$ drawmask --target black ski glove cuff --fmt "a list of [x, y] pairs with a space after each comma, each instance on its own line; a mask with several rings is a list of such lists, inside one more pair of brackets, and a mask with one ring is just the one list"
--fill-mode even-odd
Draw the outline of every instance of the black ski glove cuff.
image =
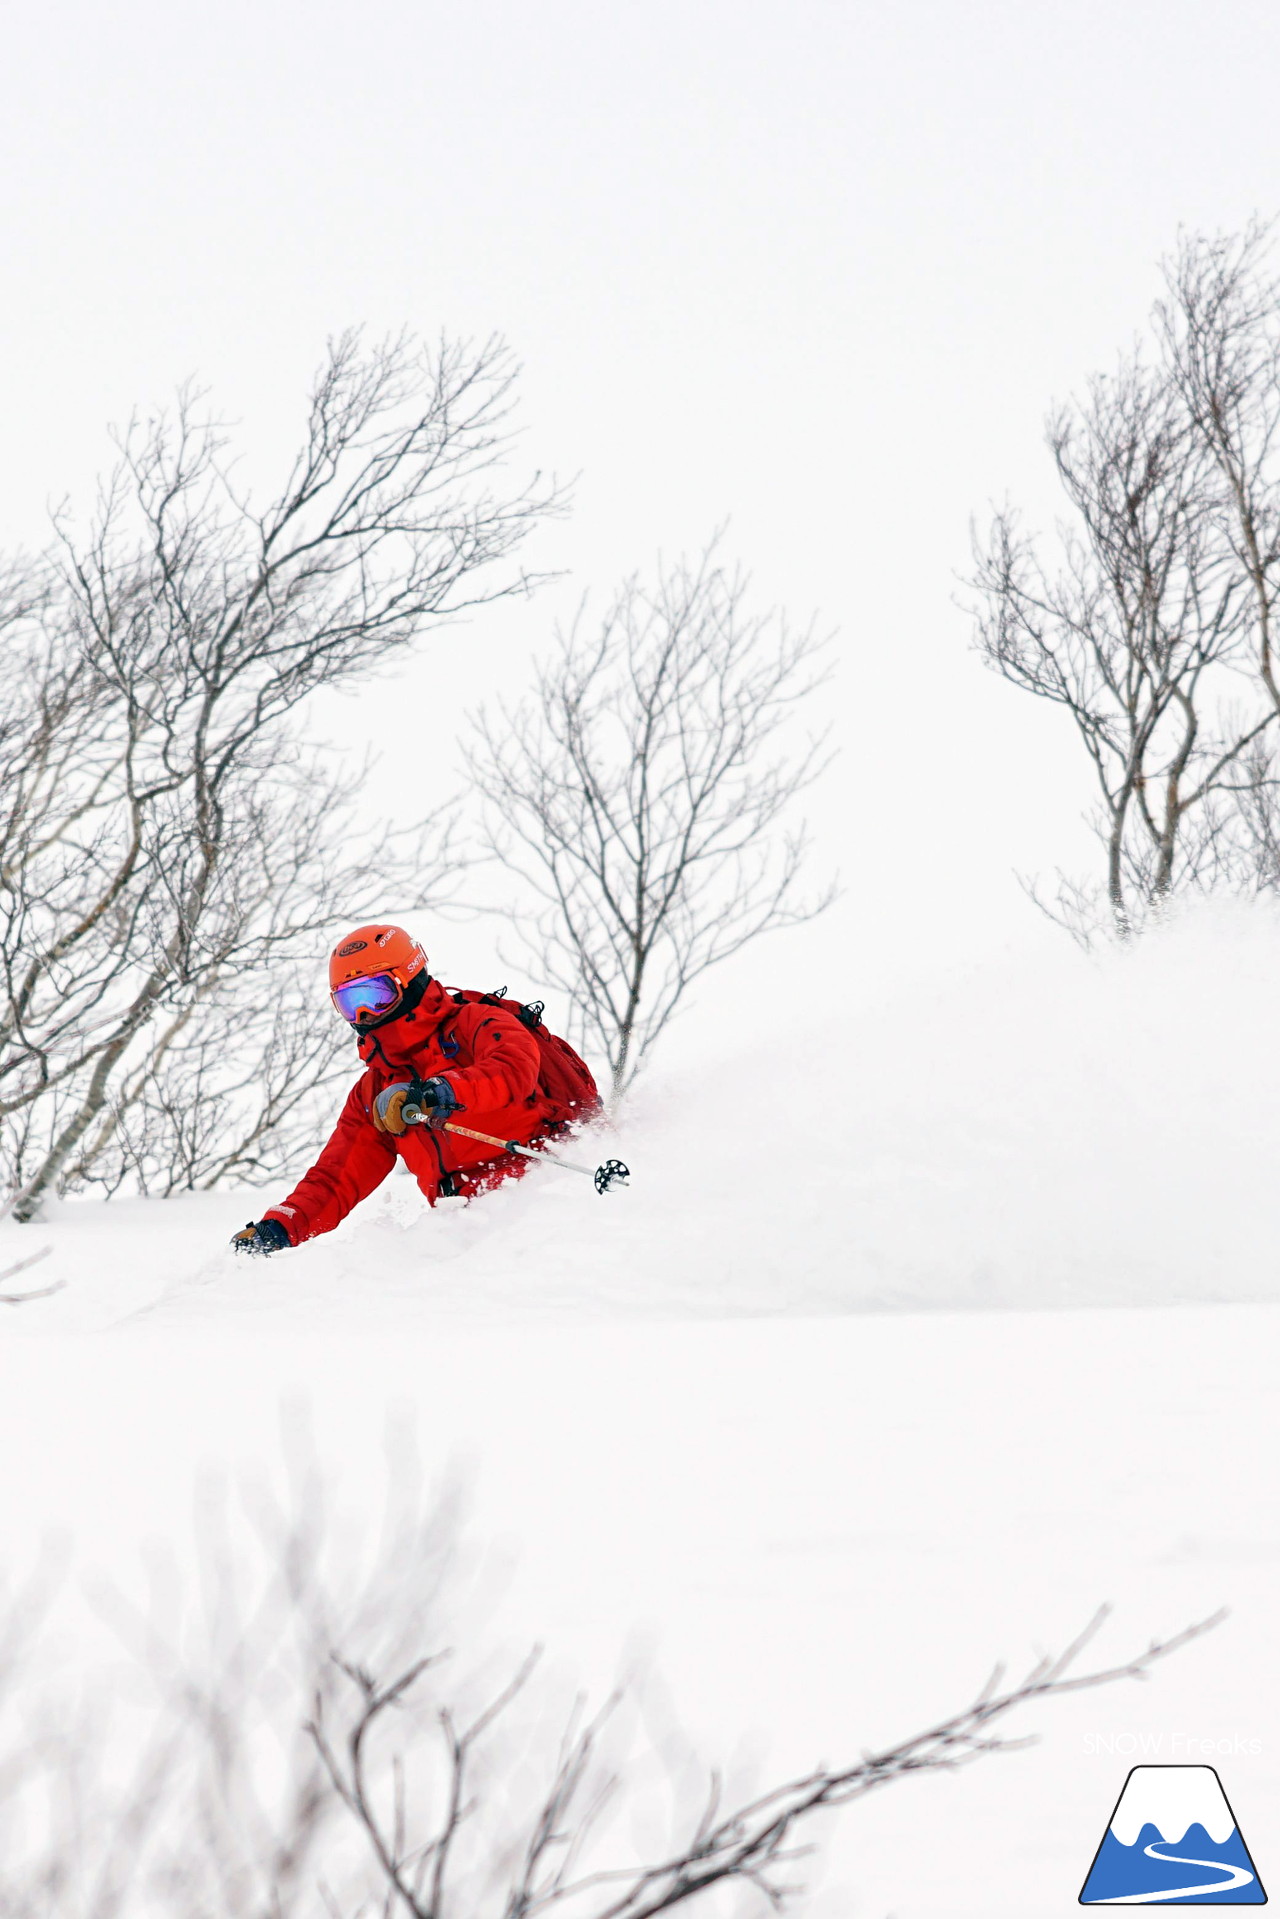
[[244, 1252], [255, 1255], [267, 1255], [287, 1249], [291, 1246], [289, 1235], [280, 1221], [272, 1219], [265, 1219], [256, 1223], [252, 1222], [233, 1236], [230, 1243], [237, 1253]]
[[444, 1076], [434, 1076], [424, 1081], [415, 1081], [405, 1104], [416, 1107], [426, 1125], [438, 1127], [442, 1125], [461, 1107], [452, 1087]]

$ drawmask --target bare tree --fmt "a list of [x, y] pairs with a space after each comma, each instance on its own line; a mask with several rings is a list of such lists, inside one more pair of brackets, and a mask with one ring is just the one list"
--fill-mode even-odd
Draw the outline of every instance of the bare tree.
[[[1136, 1677], [1217, 1625], [1220, 1613], [1110, 1665], [1077, 1670], [1107, 1616], [1105, 1607], [1062, 1654], [1042, 1657], [1012, 1685], [998, 1668], [972, 1702], [911, 1737], [759, 1790], [734, 1789], [662, 1738], [659, 1751], [627, 1685], [590, 1715], [581, 1699], [565, 1715], [556, 1687], [535, 1684], [537, 1652], [504, 1684], [488, 1659], [414, 1650], [475, 1610], [452, 1502], [430, 1503], [414, 1474], [394, 1478], [378, 1533], [357, 1543], [334, 1523], [313, 1457], [297, 1451], [288, 1506], [247, 1482], [238, 1502], [213, 1485], [200, 1502], [196, 1606], [176, 1565], [154, 1564], [145, 1608], [107, 1587], [95, 1601], [129, 1663], [112, 1658], [103, 1691], [86, 1668], [59, 1698], [37, 1687], [50, 1621], [66, 1633], [55, 1606], [61, 1571], [51, 1558], [12, 1594], [0, 1586], [0, 1909], [19, 1919], [159, 1919], [159, 1914], [200, 1913], [206, 1919], [485, 1919], [535, 1919], [648, 1919], [683, 1906], [713, 1909], [718, 1890], [752, 1891], [779, 1912], [798, 1891], [789, 1869], [811, 1850], [818, 1817], [919, 1774], [946, 1771], [1035, 1742], [1003, 1727], [1024, 1706]], [[634, 1841], [635, 1814], [650, 1819], [664, 1800], [671, 1804], [670, 1839], [649, 1859]]]
[[558, 643], [527, 702], [478, 715], [468, 762], [474, 782], [487, 803], [485, 834], [491, 852], [529, 884], [540, 907], [527, 926], [528, 959], [537, 973], [569, 998], [583, 1043], [607, 1058], [615, 1098], [626, 1090], [696, 979], [759, 936], [820, 914], [835, 895], [832, 886], [807, 896], [800, 887], [810, 840], [804, 822], [792, 822], [793, 804], [823, 768], [825, 732], [803, 736], [795, 723], [822, 678], [822, 642], [812, 626], [796, 633], [781, 615], [748, 611], [746, 578], [719, 565], [714, 541], [698, 562], [669, 567], [653, 584], [628, 579], [593, 633], [582, 616]]
[[1219, 525], [1250, 602], [1249, 622], [1253, 663], [1272, 703], [1280, 710], [1280, 689], [1276, 676], [1275, 608], [1280, 581], [1280, 282], [1272, 262], [1272, 228], [1255, 220], [1240, 235], [1186, 238], [1165, 270], [1166, 297], [1157, 305], [1155, 319], [1164, 358], [1192, 426], [1210, 455], [1220, 481]]
[[336, 1083], [349, 1079], [353, 1061], [350, 1030], [330, 1013], [315, 949], [337, 924], [376, 916], [395, 900], [404, 911], [439, 903], [460, 863], [448, 819], [370, 833], [355, 820], [345, 778], [304, 760], [264, 774], [246, 805], [247, 828], [234, 851], [235, 906], [224, 922], [226, 937], [190, 993], [163, 1007], [117, 1076], [110, 1098], [62, 1172], [65, 1188], [159, 1193], [211, 1187], [224, 1179], [261, 1180], [286, 1172], [313, 1141]]
[[[443, 618], [529, 585], [510, 561], [526, 530], [557, 498], [541, 481], [495, 493], [490, 477], [509, 446], [514, 367], [501, 344], [423, 349], [405, 338], [370, 347], [352, 333], [333, 343], [311, 396], [303, 445], [282, 488], [262, 505], [238, 488], [221, 430], [200, 417], [198, 396], [184, 393], [174, 414], [131, 425], [86, 532], [61, 515], [54, 551], [0, 580], [0, 636], [7, 666], [0, 713], [0, 1129], [16, 1216], [29, 1219], [49, 1187], [152, 1169], [200, 1183], [258, 1164], [301, 1087], [330, 1069], [329, 1041], [308, 1050], [301, 1003], [277, 984], [339, 914], [376, 909], [409, 869], [388, 844], [373, 853], [353, 839], [341, 772], [301, 753], [294, 718], [311, 693], [368, 674]], [[249, 1098], [235, 1096], [255, 1050], [281, 1067]], [[438, 885], [429, 834], [414, 859], [419, 894]], [[196, 1135], [157, 1145], [153, 1122], [165, 1113], [170, 1127], [193, 1116]], [[214, 1033], [234, 1047], [215, 1059]]]
[[203, 1919], [319, 1919], [332, 1895], [354, 1919], [377, 1894], [377, 1879], [303, 1728], [318, 1689], [336, 1710], [346, 1683], [331, 1660], [335, 1642], [363, 1659], [405, 1663], [428, 1618], [439, 1631], [452, 1614], [454, 1586], [466, 1589], [453, 1498], [431, 1498], [407, 1460], [413, 1442], [404, 1433], [382, 1505], [371, 1495], [368, 1528], [352, 1533], [335, 1515], [310, 1446], [295, 1428], [290, 1440], [290, 1485], [282, 1501], [260, 1470], [235, 1489], [210, 1476], [199, 1487], [192, 1564], [156, 1541], [149, 1550], [145, 1600], [97, 1579], [78, 1592], [52, 1545], [22, 1583], [0, 1579], [0, 1910], [10, 1919], [152, 1919], [195, 1913]]
[[1280, 329], [1275, 284], [1265, 271], [1265, 233], [1253, 228], [1238, 241], [1188, 237], [1165, 270], [1167, 294], [1153, 313], [1153, 346], [1123, 358], [1113, 376], [1095, 376], [1082, 400], [1054, 410], [1047, 438], [1073, 517], [1059, 529], [1059, 558], [1048, 568], [1011, 510], [997, 513], [977, 556], [978, 646], [990, 665], [1013, 683], [1067, 710], [1091, 761], [1100, 804], [1093, 821], [1106, 855], [1102, 888], [1063, 879], [1052, 911], [1085, 941], [1102, 926], [1125, 938], [1180, 893], [1274, 889], [1277, 786], [1274, 753], [1280, 706], [1274, 672], [1273, 607], [1280, 561], [1276, 430], [1280, 422]]
[[[1008, 1688], [998, 1667], [972, 1704], [912, 1737], [842, 1768], [823, 1766], [726, 1811], [719, 1778], [713, 1775], [703, 1808], [668, 1855], [654, 1864], [580, 1866], [596, 1825], [619, 1791], [619, 1777], [600, 1765], [597, 1747], [616, 1700], [585, 1725], [576, 1710], [552, 1766], [549, 1785], [516, 1837], [487, 1835], [483, 1850], [490, 1859], [511, 1856], [515, 1865], [488, 1908], [503, 1919], [532, 1919], [535, 1914], [572, 1910], [586, 1919], [651, 1919], [728, 1885], [750, 1886], [777, 1912], [801, 1889], [777, 1875], [814, 1848], [796, 1843], [815, 1815], [844, 1806], [915, 1774], [956, 1769], [983, 1757], [1033, 1744], [1033, 1738], [1004, 1738], [991, 1729], [1023, 1705], [1128, 1678], [1145, 1678], [1155, 1663], [1219, 1624], [1221, 1612], [1118, 1664], [1081, 1674], [1071, 1670], [1106, 1618], [1104, 1607], [1062, 1654], [1042, 1657], [1021, 1681]], [[370, 1747], [386, 1716], [398, 1709], [434, 1660], [420, 1658], [389, 1682], [339, 1661], [354, 1688], [355, 1700], [340, 1743], [328, 1731], [321, 1701], [308, 1729], [339, 1798], [364, 1831], [387, 1890], [388, 1909], [411, 1919], [446, 1919], [453, 1913], [477, 1914], [475, 1890], [456, 1896], [449, 1877], [457, 1841], [468, 1821], [493, 1811], [473, 1788], [470, 1770], [477, 1747], [530, 1677], [532, 1661], [465, 1727], [447, 1707], [437, 1716], [446, 1774], [437, 1812], [415, 1831], [407, 1814], [404, 1755], [384, 1761], [381, 1786], [371, 1777]]]

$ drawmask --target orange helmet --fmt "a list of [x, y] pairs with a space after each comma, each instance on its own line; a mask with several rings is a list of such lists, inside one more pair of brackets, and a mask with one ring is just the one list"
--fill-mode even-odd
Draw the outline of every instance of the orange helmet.
[[427, 979], [427, 957], [421, 945], [401, 928], [380, 923], [359, 927], [340, 940], [329, 961], [330, 995], [338, 1011], [353, 1025], [364, 1029], [378, 1024], [404, 1010], [405, 995], [416, 978]]

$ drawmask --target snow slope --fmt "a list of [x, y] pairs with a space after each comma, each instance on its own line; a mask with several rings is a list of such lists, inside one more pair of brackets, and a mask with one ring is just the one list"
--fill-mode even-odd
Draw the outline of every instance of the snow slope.
[[262, 1265], [233, 1264], [221, 1242], [258, 1204], [253, 1195], [60, 1206], [37, 1228], [0, 1227], [0, 1264], [39, 1243], [54, 1251], [18, 1285], [67, 1278], [65, 1290], [2, 1317], [0, 1444], [23, 1468], [0, 1478], [0, 1526], [20, 1562], [50, 1523], [73, 1530], [82, 1562], [128, 1577], [142, 1537], [181, 1530], [200, 1462], [274, 1459], [281, 1399], [305, 1397], [338, 1494], [358, 1509], [379, 1475], [386, 1407], [407, 1407], [431, 1470], [466, 1469], [474, 1538], [500, 1544], [516, 1562], [487, 1629], [505, 1647], [544, 1637], [569, 1669], [602, 1686], [634, 1633], [648, 1639], [677, 1710], [709, 1762], [749, 1747], [768, 1778], [904, 1734], [968, 1700], [998, 1656], [1017, 1665], [1070, 1637], [1103, 1598], [1117, 1602], [1099, 1657], [1129, 1652], [1226, 1602], [1233, 1618], [1146, 1684], [1084, 1694], [1028, 1715], [1045, 1744], [948, 1779], [905, 1783], [835, 1825], [811, 1913], [905, 1919], [1033, 1919], [1070, 1911], [1128, 1769], [1137, 1759], [1217, 1765], [1264, 1881], [1277, 1877], [1276, 1427], [1278, 932], [1263, 916], [1194, 920], [1130, 957], [1090, 963], [1070, 953], [918, 986], [874, 1008], [816, 1016], [793, 986], [717, 1072], [654, 1080], [615, 1141], [636, 1172], [633, 1190], [601, 1201], [573, 1175], [539, 1174], [472, 1208], [426, 1210], [398, 1178], [331, 1239]]
[[1200, 915], [1132, 955], [1088, 961], [1071, 950], [912, 985], [872, 1006], [815, 1008], [824, 990], [780, 984], [776, 1003], [751, 1010], [752, 1045], [728, 1033], [719, 1063], [651, 1080], [619, 1134], [581, 1144], [579, 1158], [621, 1152], [635, 1170], [633, 1189], [599, 1200], [575, 1174], [540, 1173], [471, 1209], [441, 1207], [430, 1221], [411, 1181], [394, 1177], [332, 1237], [263, 1266], [234, 1270], [224, 1247], [229, 1232], [281, 1190], [114, 1206], [54, 1206], [45, 1227], [0, 1226], [0, 1264], [39, 1241], [55, 1249], [37, 1277], [75, 1279], [64, 1295], [14, 1315], [19, 1333], [106, 1327], [143, 1310], [167, 1325], [251, 1316], [255, 1324], [388, 1324], [513, 1311], [541, 1316], [694, 1315], [1272, 1300], [1279, 1296], [1274, 1164], [1280, 1125], [1280, 925], [1269, 914]]

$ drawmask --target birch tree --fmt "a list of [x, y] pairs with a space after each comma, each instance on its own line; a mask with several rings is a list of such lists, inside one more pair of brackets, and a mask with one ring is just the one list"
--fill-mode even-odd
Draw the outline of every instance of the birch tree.
[[[422, 347], [406, 339], [370, 346], [351, 333], [333, 342], [310, 397], [301, 446], [281, 487], [261, 502], [239, 489], [224, 435], [186, 392], [172, 413], [131, 425], [87, 527], [61, 516], [50, 553], [11, 570], [0, 597], [5, 672], [0, 701], [0, 1147], [16, 1216], [29, 1219], [48, 1190], [155, 1161], [155, 1124], [169, 1112], [168, 1172], [202, 1182], [258, 1164], [288, 1105], [331, 1066], [331, 1039], [309, 1042], [289, 970], [339, 914], [381, 902], [406, 869], [390, 840], [373, 854], [353, 835], [342, 770], [305, 751], [296, 720], [316, 689], [349, 685], [459, 611], [525, 587], [514, 552], [555, 493], [539, 480], [503, 489], [494, 479], [509, 446], [514, 367], [501, 345]], [[415, 862], [419, 895], [436, 885], [429, 834]], [[230, 1092], [258, 1064], [248, 1102]]]
[[1101, 882], [1060, 877], [1048, 909], [1085, 942], [1101, 929], [1125, 938], [1162, 914], [1174, 896], [1222, 891], [1252, 894], [1276, 888], [1278, 691], [1275, 674], [1274, 609], [1280, 563], [1277, 439], [1280, 414], [1278, 306], [1264, 229], [1233, 239], [1186, 238], [1165, 269], [1165, 296], [1156, 304], [1148, 339], [1048, 418], [1048, 444], [1069, 510], [1049, 559], [1012, 508], [995, 513], [976, 551], [977, 645], [989, 664], [1011, 682], [1069, 714], [1090, 764], [1097, 804], [1091, 818], [1103, 852]]
[[486, 803], [484, 842], [506, 871], [520, 874], [538, 903], [534, 914], [518, 916], [530, 968], [569, 1000], [583, 1044], [607, 1060], [615, 1099], [626, 1091], [696, 981], [763, 934], [810, 920], [832, 901], [833, 886], [804, 887], [811, 835], [795, 804], [825, 764], [826, 729], [809, 725], [812, 697], [824, 679], [824, 642], [812, 625], [797, 630], [779, 613], [751, 611], [746, 577], [720, 566], [714, 542], [696, 562], [672, 565], [651, 582], [629, 578], [594, 628], [583, 615], [557, 642], [528, 699], [477, 716], [469, 757], [470, 776]]

